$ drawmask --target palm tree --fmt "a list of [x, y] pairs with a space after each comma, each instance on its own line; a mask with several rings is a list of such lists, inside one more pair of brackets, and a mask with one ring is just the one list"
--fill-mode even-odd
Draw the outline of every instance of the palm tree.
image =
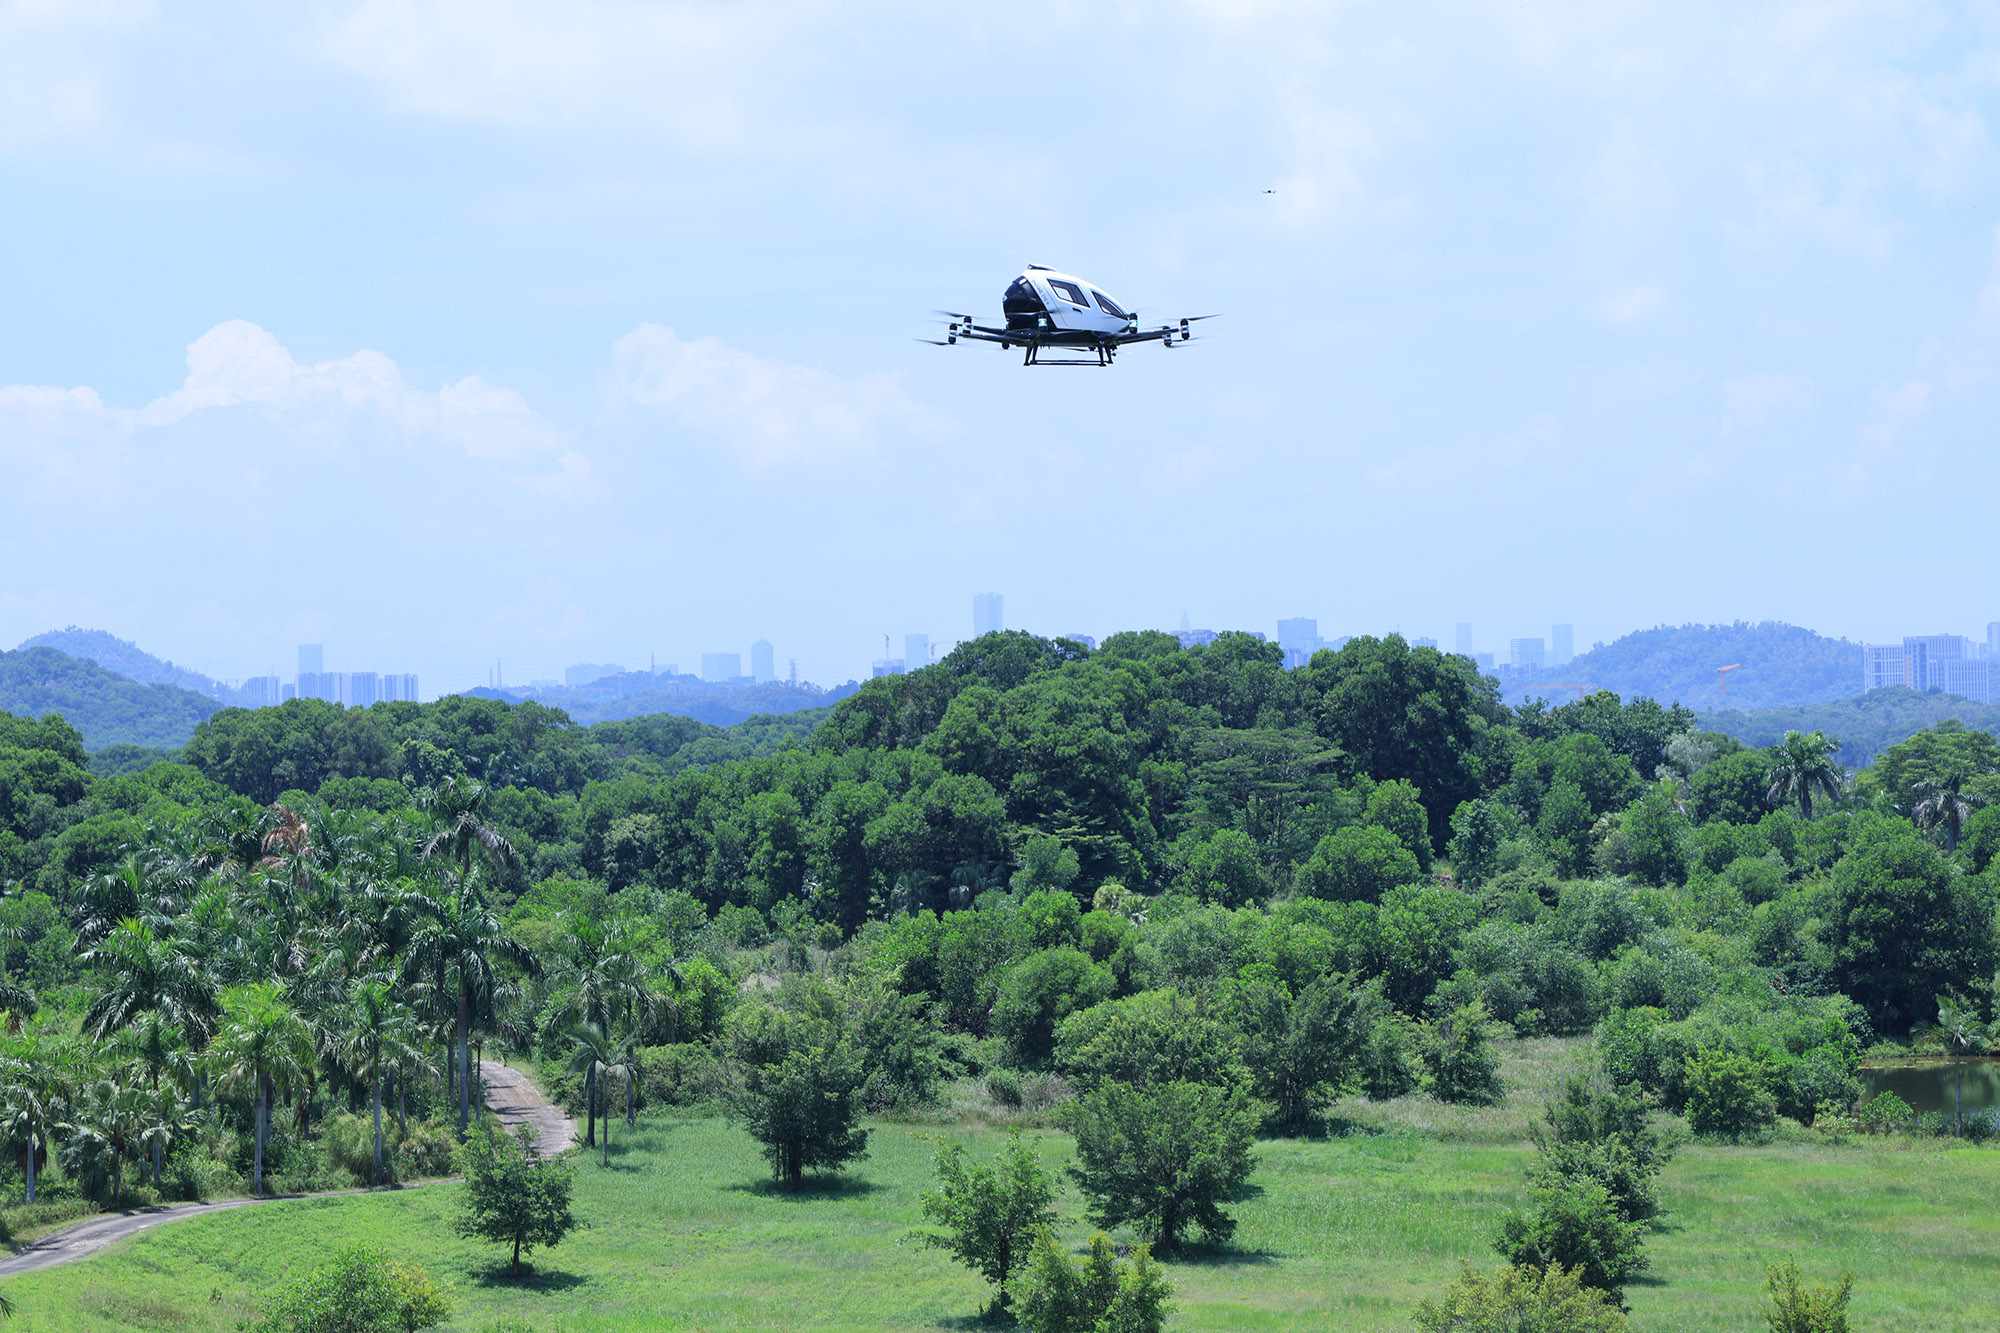
[[1823, 792], [1831, 804], [1837, 804], [1845, 782], [1843, 770], [1832, 757], [1839, 747], [1839, 741], [1825, 737], [1820, 730], [1807, 734], [1791, 730], [1772, 751], [1771, 781], [1766, 798], [1776, 802], [1797, 798], [1803, 818], [1812, 819], [1812, 797], [1816, 791]]
[[[556, 994], [547, 1028], [561, 1032], [578, 1022], [592, 1022], [607, 1030], [626, 1018], [651, 1024], [662, 1003], [649, 984], [647, 968], [632, 947], [632, 931], [623, 921], [602, 928], [586, 920], [569, 934], [562, 958], [549, 977]], [[678, 975], [678, 969], [669, 963], [669, 974]]]
[[371, 1184], [381, 1184], [383, 1152], [383, 1079], [389, 1071], [409, 1072], [423, 1063], [414, 1043], [420, 1036], [415, 1016], [398, 1002], [388, 981], [380, 976], [356, 980], [337, 1028], [336, 1042], [339, 1055], [357, 1077], [367, 1082], [371, 1089], [374, 1135], [374, 1162]]
[[132, 1024], [142, 1013], [159, 1012], [197, 1041], [211, 1032], [219, 1012], [212, 984], [179, 941], [159, 935], [151, 923], [128, 917], [111, 929], [96, 946], [81, 954], [81, 962], [110, 969], [116, 979], [92, 1002], [83, 1019], [84, 1035], [100, 1040]]
[[573, 1054], [568, 1067], [570, 1071], [584, 1073], [587, 1113], [587, 1146], [596, 1146], [597, 1099], [596, 1094], [599, 1076], [608, 1073], [616, 1060], [611, 1041], [603, 1027], [587, 1020], [573, 1028], [569, 1034]]
[[[150, 1010], [125, 1032], [123, 1046], [138, 1069], [146, 1074], [150, 1092], [176, 1101], [172, 1090], [192, 1087], [195, 1075], [195, 1062], [188, 1050], [179, 1027], [158, 1010]], [[155, 1189], [161, 1184], [163, 1150], [172, 1135], [154, 1135], [150, 1141], [152, 1152], [151, 1173]], [[162, 1075], [169, 1079], [169, 1089], [161, 1090]]]
[[156, 1126], [151, 1097], [143, 1087], [122, 1084], [110, 1079], [98, 1079], [86, 1085], [76, 1100], [72, 1119], [64, 1127], [70, 1131], [72, 1143], [81, 1147], [87, 1159], [109, 1154], [113, 1175], [113, 1211], [122, 1204], [122, 1169], [125, 1159], [143, 1145]]
[[1985, 1047], [1992, 1035], [1991, 1030], [1977, 1019], [1975, 1012], [1943, 996], [1938, 996], [1939, 1035], [1953, 1059], [1955, 1082], [1954, 1105], [1959, 1134], [1963, 1132], [1962, 1109], [1962, 1060], [1965, 1055]]
[[517, 861], [517, 854], [511, 842], [484, 821], [491, 788], [477, 781], [450, 777], [437, 787], [426, 789], [418, 798], [420, 808], [434, 820], [434, 834], [423, 844], [422, 857], [428, 861], [442, 855], [459, 865], [461, 889], [469, 876], [473, 851], [480, 850], [496, 872]]
[[1919, 798], [1912, 807], [1912, 819], [1921, 827], [1932, 828], [1941, 823], [1945, 827], [1947, 853], [1955, 853], [1963, 821], [1969, 818], [1978, 801], [1964, 790], [1972, 776], [1965, 768], [1954, 765], [1943, 772], [1918, 784], [1915, 792]]
[[0, 1133], [26, 1142], [25, 1202], [35, 1202], [38, 1143], [46, 1145], [48, 1132], [55, 1122], [57, 1107], [64, 1099], [65, 1085], [61, 1072], [67, 1063], [60, 1052], [45, 1046], [39, 1033], [22, 1038], [0, 1057]]
[[251, 1086], [255, 1107], [253, 1191], [263, 1194], [263, 1160], [273, 1094], [289, 1094], [309, 1077], [314, 1058], [311, 1030], [302, 1018], [283, 1002], [275, 988], [265, 983], [235, 988], [224, 997], [225, 1022], [207, 1054], [218, 1089], [226, 1090]]
[[[603, 1067], [603, 1075], [608, 1080], [614, 1079], [623, 1081], [627, 1092], [628, 1124], [631, 1123], [632, 1094], [637, 1075], [636, 1063], [633, 1058], [631, 1045], [628, 1041], [623, 1051], [613, 1062]], [[608, 1168], [608, 1152], [610, 1133], [611, 1114], [608, 1105], [603, 1121], [604, 1131], [600, 1163], [601, 1167]], [[607, 1102], [609, 1097], [609, 1085], [607, 1081]]]
[[468, 1030], [476, 1008], [482, 1015], [490, 1006], [499, 981], [496, 963], [506, 958], [532, 973], [537, 969], [533, 954], [505, 932], [497, 915], [487, 908], [472, 885], [462, 879], [458, 890], [445, 898], [431, 901], [426, 917], [412, 937], [405, 963], [405, 978], [430, 984], [436, 997], [452, 996], [455, 1000], [456, 1060], [460, 1109], [459, 1137], [467, 1135], [470, 1117], [470, 1093], [468, 1057]]

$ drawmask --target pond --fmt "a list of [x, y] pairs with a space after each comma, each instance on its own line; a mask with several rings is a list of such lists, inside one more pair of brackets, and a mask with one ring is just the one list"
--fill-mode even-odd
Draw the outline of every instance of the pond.
[[[1864, 1100], [1891, 1091], [1920, 1113], [1931, 1111], [1953, 1112], [1954, 1078], [1952, 1063], [1946, 1059], [1910, 1065], [1866, 1066], [1858, 1070]], [[1963, 1109], [1967, 1112], [2000, 1106], [2000, 1058], [1980, 1057], [1962, 1060], [1963, 1088]]]

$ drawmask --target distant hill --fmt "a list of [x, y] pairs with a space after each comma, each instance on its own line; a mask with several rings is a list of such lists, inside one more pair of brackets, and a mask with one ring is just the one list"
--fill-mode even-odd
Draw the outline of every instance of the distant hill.
[[1777, 743], [1787, 731], [1821, 731], [1842, 743], [1835, 758], [1852, 769], [1868, 765], [1885, 749], [1927, 727], [1949, 719], [1961, 720], [1967, 727], [2000, 735], [2000, 704], [1982, 704], [1958, 696], [1894, 687], [1874, 690], [1860, 696], [1812, 706], [1702, 714], [1699, 724], [1705, 729], [1723, 732], [1746, 744], [1761, 747]]
[[170, 684], [143, 684], [85, 658], [74, 657], [43, 645], [0, 654], [0, 709], [21, 717], [59, 713], [82, 733], [87, 750], [94, 751], [121, 744], [151, 747], [180, 747], [191, 737], [197, 724], [225, 706], [221, 702]]
[[464, 692], [472, 696], [519, 704], [529, 699], [563, 710], [577, 724], [588, 725], [665, 714], [689, 718], [718, 727], [732, 727], [754, 717], [792, 714], [811, 709], [825, 709], [860, 688], [855, 681], [831, 689], [777, 682], [748, 685], [712, 684], [681, 677], [619, 697], [593, 697], [586, 691], [573, 690], [554, 695], [535, 695], [525, 691], [482, 687]]
[[1687, 625], [1638, 631], [1577, 656], [1569, 665], [1547, 669], [1527, 681], [1503, 675], [1502, 686], [1509, 700], [1540, 696], [1559, 702], [1569, 695], [1557, 686], [1586, 685], [1613, 690], [1625, 698], [1646, 695], [1664, 704], [1681, 703], [1698, 710], [1714, 710], [1720, 702], [1717, 668], [1734, 663], [1740, 666], [1728, 674], [1728, 703], [1745, 711], [1818, 705], [1853, 696], [1860, 687], [1861, 644], [1778, 622], [1738, 622], [1731, 625]]
[[149, 654], [132, 642], [120, 639], [105, 631], [69, 626], [62, 630], [43, 633], [22, 641], [19, 648], [48, 647], [76, 658], [84, 659], [143, 684], [166, 684], [230, 703], [241, 702], [235, 697], [237, 691], [199, 672]]

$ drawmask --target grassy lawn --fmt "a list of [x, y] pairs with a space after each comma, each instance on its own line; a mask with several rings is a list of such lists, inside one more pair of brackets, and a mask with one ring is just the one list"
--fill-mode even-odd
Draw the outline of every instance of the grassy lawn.
[[[451, 1237], [446, 1225], [457, 1187], [444, 1184], [396, 1194], [275, 1203], [167, 1225], [78, 1263], [0, 1281], [18, 1307], [12, 1330], [235, 1329], [290, 1266], [316, 1264], [341, 1242], [359, 1237], [421, 1262], [456, 1288], [458, 1330], [927, 1329], [975, 1327], [986, 1288], [940, 1255], [895, 1243], [917, 1220], [916, 1195], [927, 1181], [930, 1151], [915, 1128], [877, 1125], [870, 1157], [840, 1182], [798, 1198], [771, 1191], [752, 1143], [722, 1121], [660, 1119], [616, 1131], [610, 1169], [579, 1165], [579, 1211], [593, 1226], [553, 1252], [536, 1254], [536, 1276], [521, 1285], [507, 1281], [502, 1251]], [[1636, 1329], [1654, 1332], [1756, 1329], [1763, 1263], [1792, 1253], [1817, 1281], [1855, 1271], [1854, 1328], [1971, 1332], [2000, 1325], [2000, 1151], [1865, 1141], [1844, 1146], [1685, 1147], [1661, 1180], [1668, 1219], [1648, 1244], [1655, 1270], [1628, 1292]], [[1413, 1129], [1436, 1111], [1416, 1104], [1375, 1109], [1384, 1130], [1322, 1141], [1267, 1141], [1233, 1247], [1169, 1265], [1181, 1308], [1171, 1327], [1186, 1330], [1409, 1329], [1414, 1301], [1437, 1290], [1465, 1259], [1490, 1266], [1489, 1240], [1501, 1211], [1521, 1199], [1524, 1107]], [[1065, 1135], [1036, 1135], [1051, 1163], [1069, 1154]], [[998, 1133], [969, 1128], [951, 1132], [987, 1152]]]

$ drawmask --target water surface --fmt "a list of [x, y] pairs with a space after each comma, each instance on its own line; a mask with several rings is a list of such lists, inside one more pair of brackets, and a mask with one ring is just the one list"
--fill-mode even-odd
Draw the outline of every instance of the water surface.
[[[1865, 1066], [1858, 1071], [1864, 1100], [1885, 1092], [1893, 1092], [1919, 1113], [1937, 1111], [1949, 1114], [1954, 1110], [1954, 1070], [1950, 1061], [1941, 1060], [1909, 1065]], [[1963, 1059], [1963, 1110], [1967, 1112], [2000, 1106], [2000, 1060], [1992, 1056]]]

